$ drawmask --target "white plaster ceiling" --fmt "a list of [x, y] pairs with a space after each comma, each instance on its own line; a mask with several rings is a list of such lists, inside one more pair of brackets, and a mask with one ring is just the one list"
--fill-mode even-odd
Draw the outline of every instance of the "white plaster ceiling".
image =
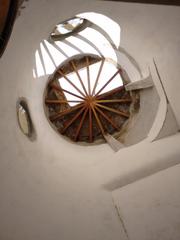
[[[162, 74], [165, 87], [178, 121], [180, 124], [180, 112], [178, 103], [180, 86], [178, 79], [180, 66], [178, 53], [180, 9], [173, 7], [134, 5], [127, 3], [113, 3], [98, 1], [69, 1], [31, 0], [16, 21], [11, 38], [6, 51], [1, 60], [0, 67], [0, 77], [1, 87], [0, 92], [1, 120], [0, 129], [1, 135], [0, 187], [1, 191], [0, 204], [0, 240], [30, 240], [35, 239], [42, 240], [56, 240], [60, 238], [64, 240], [79, 239], [94, 240], [127, 239], [116, 214], [109, 189], [114, 189], [110, 183], [115, 183], [116, 188], [131, 180], [142, 176], [146, 173], [149, 174], [157, 168], [162, 168], [179, 162], [179, 135], [153, 143], [140, 143], [115, 154], [106, 144], [85, 147], [73, 144], [60, 137], [50, 126], [45, 116], [43, 108], [43, 94], [47, 80], [46, 76], [34, 80], [32, 70], [35, 64], [34, 54], [40, 42], [47, 37], [56, 23], [82, 12], [95, 11], [107, 15], [120, 24], [122, 29], [121, 42], [122, 46], [135, 57], [141, 68], [144, 75], [148, 72], [148, 64], [154, 56], [157, 60]], [[37, 135], [36, 141], [30, 142], [19, 130], [16, 118], [16, 102], [18, 98], [23, 96], [27, 99]]]

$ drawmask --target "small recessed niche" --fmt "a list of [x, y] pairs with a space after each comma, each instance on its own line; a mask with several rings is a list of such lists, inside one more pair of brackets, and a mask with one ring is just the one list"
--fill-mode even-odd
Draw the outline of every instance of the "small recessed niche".
[[20, 98], [17, 102], [16, 110], [17, 112], [17, 117], [18, 123], [22, 133], [30, 139], [33, 140], [35, 139], [35, 133], [34, 129], [30, 115], [30, 114], [27, 102], [24, 98]]

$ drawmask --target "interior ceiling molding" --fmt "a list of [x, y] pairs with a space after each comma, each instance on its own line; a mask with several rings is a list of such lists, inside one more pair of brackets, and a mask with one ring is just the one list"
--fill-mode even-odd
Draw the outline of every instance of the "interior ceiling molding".
[[105, 1], [109, 1], [124, 2], [138, 3], [149, 4], [156, 4], [167, 5], [171, 5], [180, 6], [180, 1], [178, 0], [169, 0], [171, 1], [167, 0], [102, 0]]

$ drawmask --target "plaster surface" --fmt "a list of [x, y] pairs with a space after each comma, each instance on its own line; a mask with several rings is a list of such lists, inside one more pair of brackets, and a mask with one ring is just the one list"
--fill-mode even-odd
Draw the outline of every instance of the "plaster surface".
[[113, 196], [114, 200], [117, 205], [121, 216], [124, 222], [126, 229], [128, 233], [129, 239], [136, 240], [162, 240], [175, 240], [180, 239], [180, 194], [179, 190], [180, 176], [180, 164], [160, 172], [124, 187], [113, 192]]
[[[0, 63], [0, 107], [1, 111], [0, 132], [0, 161], [0, 240], [7, 240], [56, 240], [60, 238], [64, 240], [78, 239], [95, 240], [121, 239], [126, 240], [126, 236], [113, 204], [110, 191], [161, 169], [179, 163], [179, 148], [180, 136], [178, 135], [153, 143], [143, 142], [115, 153], [105, 144], [94, 146], [79, 146], [68, 142], [57, 134], [51, 127], [45, 117], [43, 106], [43, 94], [47, 81], [47, 75], [34, 80], [32, 70], [35, 64], [35, 52], [41, 41], [47, 37], [56, 23], [82, 12], [93, 11], [101, 13], [111, 17], [120, 24], [122, 31], [121, 46], [127, 50], [138, 62], [145, 77], [148, 71], [148, 63], [154, 57], [159, 58], [159, 66], [163, 75], [163, 81], [177, 119], [180, 124], [180, 112], [178, 103], [180, 86], [179, 81], [179, 43], [180, 31], [179, 27], [180, 11], [178, 7], [169, 7], [123, 3], [119, 3], [96, 1], [62, 1], [38, 0], [31, 0], [22, 12], [20, 17], [16, 21], [10, 41]], [[16, 117], [16, 102], [19, 97], [26, 97], [37, 135], [37, 140], [31, 143], [20, 131]]]

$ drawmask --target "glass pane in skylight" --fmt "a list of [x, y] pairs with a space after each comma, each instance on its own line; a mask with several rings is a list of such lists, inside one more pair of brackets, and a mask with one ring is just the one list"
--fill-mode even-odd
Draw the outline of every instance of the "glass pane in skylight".
[[74, 18], [69, 20], [68, 20], [65, 22], [61, 23], [57, 25], [55, 30], [53, 34], [66, 34], [72, 32], [72, 31], [83, 23], [83, 19], [79, 18]]

